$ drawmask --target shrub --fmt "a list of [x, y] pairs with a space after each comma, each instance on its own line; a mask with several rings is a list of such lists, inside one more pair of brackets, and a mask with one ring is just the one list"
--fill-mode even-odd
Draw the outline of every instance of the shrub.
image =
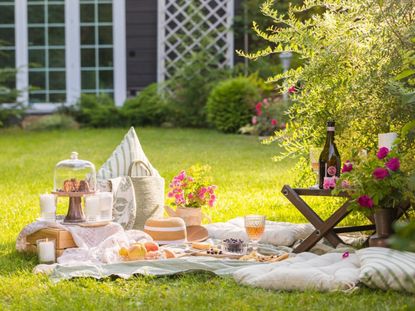
[[140, 92], [136, 97], [128, 99], [126, 101], [121, 109], [121, 114], [124, 120], [131, 125], [154, 125], [159, 126], [168, 119], [170, 109], [166, 101], [158, 92], [158, 85], [155, 83], [150, 85]]
[[115, 105], [111, 97], [105, 94], [99, 95], [82, 94], [78, 102], [73, 109], [73, 113], [76, 120], [80, 123], [85, 126], [96, 127], [115, 127], [121, 125], [121, 120], [119, 111]]
[[251, 82], [248, 78], [238, 77], [221, 82], [213, 89], [209, 96], [207, 104], [208, 119], [217, 129], [226, 133], [234, 133], [241, 127], [250, 121], [253, 108], [260, 96], [259, 91]]
[[25, 126], [24, 124], [24, 129], [33, 131], [40, 130], [51, 130], [72, 129], [76, 129], [80, 126], [72, 117], [64, 114], [55, 114], [38, 117], [29, 122]]
[[0, 70], [0, 127], [7, 126], [19, 123], [23, 114], [24, 110], [21, 104], [17, 99], [19, 95], [19, 91], [15, 90], [15, 84], [16, 70], [13, 68], [4, 68]]

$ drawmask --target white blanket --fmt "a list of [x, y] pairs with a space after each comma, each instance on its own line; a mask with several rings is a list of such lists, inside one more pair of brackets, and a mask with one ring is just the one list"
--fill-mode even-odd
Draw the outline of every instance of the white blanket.
[[[266, 226], [265, 231], [259, 243], [269, 244], [277, 246], [292, 246], [296, 241], [304, 239], [312, 233], [316, 229], [310, 224], [296, 224], [284, 222], [280, 222], [266, 221]], [[238, 238], [247, 241], [248, 239], [244, 227], [244, 220], [241, 216], [224, 223], [215, 223], [206, 225], [210, 238], [222, 240], [228, 238]]]

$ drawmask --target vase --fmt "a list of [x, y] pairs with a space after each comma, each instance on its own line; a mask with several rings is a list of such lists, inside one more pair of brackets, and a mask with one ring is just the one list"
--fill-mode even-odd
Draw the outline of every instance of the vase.
[[396, 218], [396, 209], [392, 208], [384, 208], [382, 209], [377, 209], [374, 214], [374, 217], [376, 229], [376, 234], [372, 235], [369, 240], [369, 247], [389, 247], [388, 238], [394, 233], [392, 225]]
[[202, 213], [202, 208], [195, 208], [191, 207], [187, 208], [178, 208], [175, 210], [165, 205], [165, 209], [169, 216], [174, 217], [179, 217], [183, 219], [187, 227], [188, 226], [200, 226], [203, 218], [207, 218], [210, 222], [210, 220], [207, 216]]

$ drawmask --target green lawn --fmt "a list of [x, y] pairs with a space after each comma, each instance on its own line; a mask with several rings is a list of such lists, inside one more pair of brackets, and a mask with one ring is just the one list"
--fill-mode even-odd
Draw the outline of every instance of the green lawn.
[[[26, 256], [16, 253], [13, 242], [23, 226], [38, 217], [38, 195], [52, 190], [54, 165], [75, 150], [79, 152], [81, 158], [90, 160], [98, 167], [103, 163], [122, 138], [127, 129], [110, 129], [55, 132], [26, 132], [15, 130], [0, 130], [0, 199], [2, 211], [0, 217], [0, 309], [63, 310], [83, 309], [88, 310], [139, 310], [256, 310], [260, 309], [279, 310], [392, 310], [405, 310], [414, 305], [414, 297], [400, 293], [375, 291], [363, 288], [351, 294], [335, 293], [320, 294], [315, 292], [299, 293], [275, 292], [239, 286], [230, 278], [224, 279], [207, 274], [187, 275], [161, 278], [135, 277], [128, 280], [115, 279], [100, 281], [89, 279], [81, 279], [52, 284], [47, 277], [31, 274], [32, 268], [37, 264], [34, 256]], [[209, 212], [214, 221], [223, 221], [236, 216], [254, 212], [264, 214], [270, 219], [283, 221], [300, 222], [304, 220], [279, 192], [283, 184], [292, 182], [295, 176], [289, 171], [294, 162], [287, 161], [280, 163], [271, 162], [271, 157], [279, 150], [276, 145], [264, 146], [254, 137], [226, 135], [206, 130], [151, 129], [136, 129], [148, 157], [167, 181], [179, 171], [195, 163], [209, 164], [212, 168], [212, 174], [218, 187], [219, 200], [217, 207]], [[327, 216], [334, 208], [334, 204], [320, 204], [320, 214]], [[66, 205], [60, 205], [60, 212], [64, 213]], [[314, 199], [313, 204], [322, 203]], [[349, 222], [358, 221], [352, 218]]]

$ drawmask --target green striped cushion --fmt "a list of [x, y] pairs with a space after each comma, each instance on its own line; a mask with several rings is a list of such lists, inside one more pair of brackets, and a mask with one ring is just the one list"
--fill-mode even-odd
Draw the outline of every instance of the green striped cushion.
[[360, 276], [359, 275], [360, 281], [369, 287], [374, 288], [379, 288], [385, 290], [390, 289], [415, 293], [415, 253], [398, 251], [385, 248], [375, 247], [370, 247], [356, 252], [360, 260], [361, 265]]
[[[129, 166], [133, 160], [140, 160], [147, 164], [152, 171], [152, 175], [159, 176], [159, 174], [155, 168], [151, 165], [143, 150], [133, 127], [132, 126], [121, 142], [110, 157], [99, 170], [97, 173], [97, 177], [98, 181], [108, 180], [109, 179], [122, 176], [127, 176]], [[132, 176], [141, 176], [146, 175], [145, 170], [140, 167], [135, 166], [132, 172]]]

